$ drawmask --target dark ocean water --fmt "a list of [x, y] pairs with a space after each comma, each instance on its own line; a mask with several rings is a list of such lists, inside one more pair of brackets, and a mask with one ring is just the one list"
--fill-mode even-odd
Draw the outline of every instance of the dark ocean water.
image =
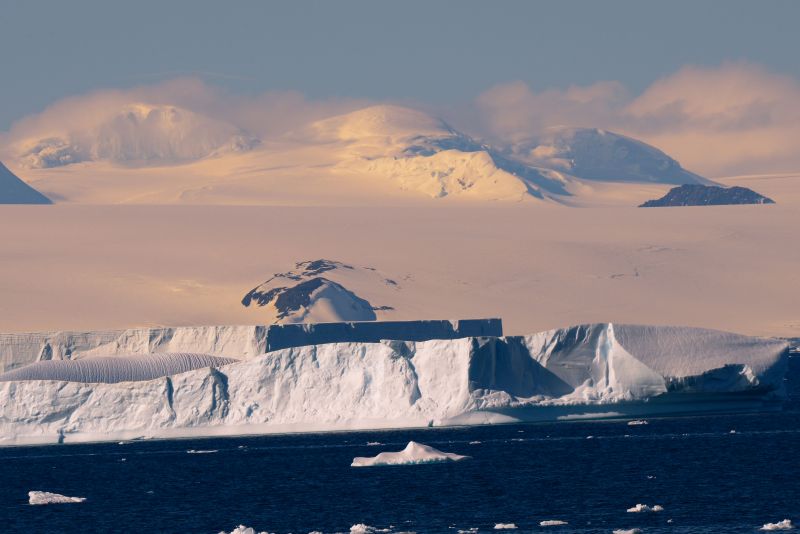
[[[649, 420], [649, 425], [629, 426], [624, 422], [575, 422], [445, 429], [280, 436], [8, 448], [0, 450], [0, 529], [4, 532], [165, 532], [216, 533], [242, 524], [271, 532], [346, 532], [357, 523], [400, 531], [456, 533], [459, 528], [492, 532], [496, 523], [516, 523], [519, 532], [603, 532], [638, 527], [645, 533], [694, 533], [755, 532], [763, 524], [788, 518], [800, 523], [800, 409], [792, 407], [779, 413]], [[472, 460], [446, 464], [361, 468], [349, 467], [354, 456], [372, 456], [383, 450], [401, 450], [412, 439], [446, 451], [470, 455]], [[27, 504], [28, 490], [41, 490], [88, 498], [85, 503], [37, 506]], [[626, 513], [636, 503], [664, 506], [663, 513]], [[541, 528], [538, 522], [552, 518], [569, 522], [569, 526]], [[189, 449], [218, 451], [205, 454], [189, 454]]]

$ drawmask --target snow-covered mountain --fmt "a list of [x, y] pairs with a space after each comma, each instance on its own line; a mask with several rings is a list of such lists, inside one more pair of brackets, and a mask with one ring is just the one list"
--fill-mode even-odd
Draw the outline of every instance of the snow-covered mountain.
[[336, 261], [321, 259], [298, 262], [292, 270], [275, 274], [266, 281], [248, 292], [241, 301], [244, 306], [265, 307], [266, 315], [273, 316], [276, 323], [308, 323], [350, 321], [373, 321], [377, 319], [376, 311], [384, 315], [393, 308], [386, 305], [374, 305], [354, 292], [351, 287], [367, 288], [372, 295], [376, 289], [381, 294], [400, 291], [401, 287], [397, 281], [386, 277], [373, 268], [355, 266]]
[[46, 197], [27, 184], [15, 175], [0, 161], [0, 204], [51, 204], [52, 202]]
[[[420, 201], [447, 198], [448, 202], [469, 201], [551, 202], [570, 205], [589, 205], [600, 195], [610, 196], [602, 188], [625, 192], [630, 184], [657, 185], [712, 182], [686, 170], [660, 150], [625, 136], [589, 128], [557, 128], [512, 144], [489, 145], [453, 128], [440, 118], [410, 108], [393, 105], [377, 105], [316, 121], [280, 138], [258, 139], [230, 123], [175, 106], [129, 103], [76, 126], [52, 130], [44, 128], [14, 141], [10, 148], [15, 164], [28, 169], [39, 185], [67, 201], [101, 203], [117, 202], [234, 204], [337, 204]], [[638, 203], [623, 198], [618, 202], [633, 206]], [[636, 195], [646, 194], [634, 188]]]
[[[136, 382], [94, 383], [73, 380], [64, 369], [72, 363], [86, 366], [87, 359], [63, 363], [64, 376], [48, 375], [49, 380], [15, 380], [0, 383], [0, 442], [4, 444], [181, 436], [474, 424], [596, 417], [637, 417], [645, 415], [760, 410], [777, 407], [783, 398], [788, 359], [787, 342], [694, 328], [621, 325], [602, 323], [558, 329], [527, 336], [424, 341], [420, 342], [336, 343], [283, 349], [259, 355], [226, 354], [242, 361]], [[24, 368], [11, 372], [24, 377]], [[198, 348], [207, 341], [198, 338]]]
[[583, 180], [597, 181], [672, 184], [698, 184], [709, 185], [713, 182], [682, 168], [678, 162], [657, 148], [629, 137], [604, 130], [592, 128], [554, 127], [546, 130], [543, 134], [512, 144], [508, 151], [512, 156], [528, 164], [561, 172]]
[[169, 165], [197, 160], [218, 153], [243, 151], [250, 149], [259, 142], [230, 124], [176, 106], [130, 103], [111, 113], [103, 115], [79, 128], [50, 132], [18, 141], [15, 147], [22, 165], [29, 168], [41, 168], [60, 167], [81, 162], [106, 161], [127, 165]]

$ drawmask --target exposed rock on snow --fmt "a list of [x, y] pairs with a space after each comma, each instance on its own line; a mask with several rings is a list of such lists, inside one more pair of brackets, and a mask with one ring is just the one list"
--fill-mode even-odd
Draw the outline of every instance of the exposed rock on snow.
[[360, 287], [376, 288], [393, 291], [400, 291], [400, 285], [394, 280], [383, 276], [373, 268], [357, 267], [336, 261], [321, 259], [296, 263], [294, 270], [283, 273], [276, 273], [269, 279], [246, 294], [241, 303], [246, 307], [252, 304], [270, 309], [279, 323], [355, 321], [373, 321], [377, 319], [376, 310], [387, 311], [393, 309], [388, 306], [375, 306], [346, 287], [354, 284]]
[[0, 375], [0, 381], [55, 380], [69, 382], [96, 383], [113, 383], [135, 381], [146, 381], [208, 367], [219, 367], [236, 362], [236, 359], [202, 354], [176, 353], [158, 353], [145, 355], [96, 357], [73, 360], [48, 360], [36, 362]]
[[638, 207], [704, 206], [713, 205], [767, 204], [775, 204], [773, 200], [747, 188], [738, 186], [728, 187], [712, 186], [697, 184], [686, 184], [671, 189], [665, 196], [655, 200], [649, 200]]
[[29, 500], [29, 504], [34, 505], [56, 504], [71, 503], [78, 503], [83, 502], [87, 499], [83, 497], [72, 497], [50, 492], [40, 491], [28, 491]]
[[374, 457], [356, 457], [352, 462], [351, 467], [362, 467], [396, 465], [408, 465], [434, 463], [465, 460], [471, 457], [456, 454], [443, 452], [429, 446], [412, 441], [410, 441], [404, 450], [397, 452], [384, 452], [380, 453]]
[[7, 167], [0, 162], [0, 204], [52, 204], [51, 200], [30, 186], [11, 172]]
[[0, 442], [11, 444], [37, 441], [118, 440], [141, 436], [207, 435], [510, 422], [583, 417], [619, 417], [663, 413], [693, 413], [768, 409], [782, 399], [788, 356], [786, 342], [691, 328], [595, 324], [561, 329], [520, 337], [369, 343], [337, 343], [282, 349], [216, 369], [205, 368], [137, 383], [99, 384], [51, 381], [0, 382]]

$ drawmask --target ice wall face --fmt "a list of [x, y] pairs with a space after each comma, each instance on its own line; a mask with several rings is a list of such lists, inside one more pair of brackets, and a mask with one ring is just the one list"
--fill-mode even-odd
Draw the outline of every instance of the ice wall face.
[[0, 334], [0, 373], [41, 360], [76, 359], [97, 356], [132, 355], [158, 353], [196, 353], [245, 359], [276, 349], [326, 343], [355, 341], [376, 342], [386, 339], [400, 339], [418, 341], [434, 339], [451, 339], [475, 336], [502, 336], [502, 323], [498, 318], [454, 321], [422, 321], [362, 322], [275, 325], [145, 328], [113, 331]]
[[508, 422], [581, 417], [599, 417], [760, 410], [781, 399], [788, 358], [786, 342], [698, 329], [597, 324], [554, 330], [528, 336], [500, 338], [483, 337], [415, 342], [335, 343], [282, 349], [216, 368], [204, 368], [146, 381], [108, 384], [37, 380], [0, 382], [0, 443], [94, 439], [118, 439], [146, 436], [207, 435]]

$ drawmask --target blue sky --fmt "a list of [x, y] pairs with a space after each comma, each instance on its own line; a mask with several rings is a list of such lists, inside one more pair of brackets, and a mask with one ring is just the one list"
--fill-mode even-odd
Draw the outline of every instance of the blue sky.
[[403, 99], [440, 104], [470, 100], [497, 84], [521, 80], [536, 90], [589, 84], [602, 80], [616, 80], [635, 93], [688, 64], [712, 67], [729, 60], [753, 62], [773, 72], [800, 79], [800, 31], [800, 2], [791, 0], [753, 1], [563, 1], [541, 2], [410, 1], [230, 2], [138, 0], [134, 2], [2, 0], [0, 23], [0, 102], [0, 131], [8, 129], [14, 120], [38, 111], [60, 98], [103, 88], [124, 88], [184, 76], [199, 77], [216, 86], [244, 94], [280, 90], [297, 90], [311, 98], [349, 97], [373, 99]]

